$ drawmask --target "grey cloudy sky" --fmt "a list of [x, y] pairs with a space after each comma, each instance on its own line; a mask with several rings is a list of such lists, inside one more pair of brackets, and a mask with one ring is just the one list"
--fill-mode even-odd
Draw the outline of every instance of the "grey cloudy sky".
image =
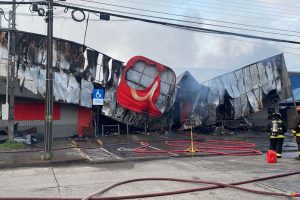
[[[196, 79], [202, 82], [216, 76], [286, 51], [285, 56], [289, 71], [300, 71], [300, 45], [296, 45], [263, 41], [229, 36], [195, 32], [130, 20], [126, 20], [112, 17], [110, 22], [98, 20], [97, 16], [91, 13], [85, 44], [116, 59], [126, 62], [135, 55], [142, 55], [171, 67], [178, 75], [188, 69]], [[125, 15], [141, 14], [145, 15], [191, 21], [192, 23], [169, 21], [169, 22], [187, 25], [261, 36], [290, 40], [300, 41], [300, 18], [300, 6], [297, 0], [255, 0], [249, 1], [243, 0], [239, 1], [229, 0], [114, 0], [107, 1], [101, 0], [67, 0], [66, 3], [74, 3], [99, 9], [109, 9], [116, 13], [123, 12], [134, 13]], [[70, 18], [70, 11], [64, 14], [63, 9], [58, 8], [54, 10], [55, 22], [54, 33], [56, 37], [70, 40], [80, 43], [84, 43], [85, 22], [77, 23]], [[21, 30], [46, 34], [46, 25], [42, 17], [38, 17], [35, 13], [31, 14], [27, 6], [18, 6], [17, 26]], [[235, 27], [235, 29], [199, 24], [194, 22]], [[136, 9], [145, 9], [154, 12], [148, 12]], [[266, 28], [250, 27], [258, 25]], [[165, 21], [167, 20], [154, 18], [154, 20]], [[170, 13], [174, 15], [163, 14], [158, 12]], [[287, 31], [273, 30], [275, 29], [283, 29]], [[237, 23], [251, 26], [232, 24]], [[270, 33], [280, 33], [280, 35]], [[76, 16], [80, 17], [78, 12]]]

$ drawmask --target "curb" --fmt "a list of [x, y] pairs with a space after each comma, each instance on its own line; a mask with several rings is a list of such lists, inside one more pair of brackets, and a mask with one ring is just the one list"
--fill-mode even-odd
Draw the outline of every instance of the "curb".
[[44, 161], [27, 162], [17, 163], [4, 163], [0, 164], [0, 168], [3, 169], [21, 168], [26, 167], [41, 167], [58, 166], [63, 165], [80, 164], [87, 163], [88, 160], [82, 159], [76, 159], [72, 160], [62, 160]]
[[[57, 166], [70, 165], [74, 165], [79, 164], [77, 165], [87, 164], [91, 165], [110, 164], [118, 163], [135, 162], [140, 162], [158, 160], [165, 160], [177, 158], [182, 158], [203, 157], [212, 157], [225, 156], [223, 155], [183, 155], [175, 156], [169, 155], [167, 156], [157, 156], [139, 157], [135, 157], [116, 159], [95, 161], [87, 159], [88, 158], [82, 159], [64, 160], [42, 161], [29, 162], [15, 163], [4, 163], [0, 164], [0, 168], [3, 169], [19, 168], [28, 167], [42, 167]], [[261, 151], [263, 156], [267, 152], [265, 151]], [[295, 151], [285, 151], [288, 152], [297, 152]]]
[[28, 162], [18, 163], [6, 163], [0, 164], [0, 168], [2, 169], [13, 168], [34, 167], [42, 167], [57, 166], [66, 165], [85, 164], [89, 164], [93, 165], [106, 164], [120, 163], [133, 162], [140, 162], [147, 161], [160, 160], [164, 160], [178, 158], [200, 157], [210, 157], [206, 155], [191, 155], [173, 156], [169, 155], [171, 156], [158, 156], [152, 157], [154, 156], [142, 157], [133, 157], [121, 159], [117, 159], [105, 160], [94, 161], [86, 159], [63, 160], [45, 161]]

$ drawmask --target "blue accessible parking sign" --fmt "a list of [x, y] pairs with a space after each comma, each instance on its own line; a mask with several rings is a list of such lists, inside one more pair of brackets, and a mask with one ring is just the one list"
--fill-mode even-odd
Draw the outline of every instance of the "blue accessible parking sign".
[[93, 92], [93, 105], [103, 105], [104, 101], [104, 88], [99, 88], [101, 89], [94, 89]]

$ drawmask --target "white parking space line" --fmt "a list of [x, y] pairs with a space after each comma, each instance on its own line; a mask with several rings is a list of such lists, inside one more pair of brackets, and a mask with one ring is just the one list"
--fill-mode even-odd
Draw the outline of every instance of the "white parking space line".
[[[156, 150], [160, 151], [161, 149], [155, 147], [148, 145], [150, 146], [146, 146], [155, 150]], [[170, 152], [168, 152], [168, 154], [176, 156], [180, 156], [178, 154]]]
[[115, 157], [115, 158], [120, 159], [122, 159], [120, 157], [113, 153], [103, 148], [100, 149], [102, 150], [108, 154]]

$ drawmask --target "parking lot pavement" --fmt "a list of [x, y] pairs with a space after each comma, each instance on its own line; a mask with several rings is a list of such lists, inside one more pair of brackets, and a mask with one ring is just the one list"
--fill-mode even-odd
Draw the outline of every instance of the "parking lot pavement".
[[[299, 162], [290, 158], [282, 158], [277, 164], [268, 164], [263, 155], [258, 156], [234, 157], [233, 156], [211, 157], [193, 157], [187, 158], [175, 157], [165, 160], [155, 160], [140, 162], [132, 162], [110, 163], [94, 165], [80, 165], [49, 167], [38, 167], [0, 170], [0, 197], [4, 198], [11, 197], [58, 197], [81, 198], [117, 182], [137, 178], [155, 177], [176, 178], [211, 181], [225, 183], [237, 182], [275, 175], [299, 170]], [[113, 189], [104, 194], [104, 196], [118, 196], [159, 192], [178, 190], [207, 186], [202, 184], [194, 184], [160, 181], [150, 181], [127, 184]], [[226, 199], [236, 200], [245, 199], [250, 200], [263, 199], [268, 200], [279, 199], [288, 199], [285, 197], [267, 196], [249, 193], [232, 189], [223, 188], [205, 191], [161, 197], [154, 197], [149, 199], [157, 200], [172, 199], [176, 200], [189, 199], [193, 200], [204, 199], [210, 200], [221, 199]], [[300, 192], [300, 188], [299, 184], [300, 174], [291, 176], [242, 185], [242, 187], [263, 191], [274, 192]]]
[[[227, 145], [240, 146], [241, 141], [247, 145], [252, 142], [256, 147], [247, 147], [248, 151], [260, 151], [264, 153], [267, 151], [269, 144], [268, 134], [261, 132], [241, 132], [233, 134], [221, 135], [206, 135], [194, 133], [195, 148], [200, 151], [190, 152], [184, 151], [191, 147], [189, 131], [171, 134], [140, 134], [118, 135], [111, 135], [100, 138], [98, 143], [96, 139], [91, 139], [81, 142], [75, 142], [70, 139], [59, 139], [54, 141], [54, 156], [52, 161], [44, 161], [40, 158], [43, 154], [42, 149], [27, 149], [24, 151], [5, 153], [0, 151], [0, 167], [12, 167], [33, 166], [70, 163], [80, 163], [84, 162], [95, 163], [121, 162], [125, 161], [148, 160], [176, 157], [199, 156], [214, 156], [218, 154], [222, 155], [228, 153], [243, 153], [245, 150], [224, 150], [214, 149], [214, 146], [220, 146], [224, 141], [230, 143], [224, 143]], [[293, 152], [297, 152], [297, 146], [293, 138], [287, 138], [284, 143], [283, 150], [283, 157], [294, 157]], [[217, 141], [221, 141], [221, 144], [207, 142], [209, 141]], [[42, 144], [38, 147], [41, 148]]]

